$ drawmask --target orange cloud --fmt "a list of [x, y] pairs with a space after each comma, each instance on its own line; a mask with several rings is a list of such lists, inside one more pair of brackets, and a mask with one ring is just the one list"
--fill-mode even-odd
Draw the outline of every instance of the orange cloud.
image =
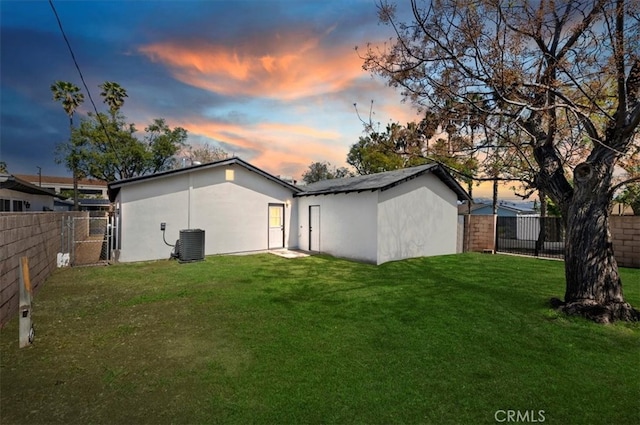
[[175, 122], [171, 124], [183, 127], [191, 134], [199, 135], [231, 145], [237, 146], [239, 150], [249, 150], [256, 153], [255, 157], [247, 159], [257, 166], [274, 174], [289, 174], [298, 179], [312, 162], [326, 160], [337, 166], [343, 165], [347, 152], [341, 142], [339, 134], [331, 131], [322, 131], [306, 126], [269, 123], [260, 123], [253, 125], [239, 125], [224, 123], [213, 123], [197, 119], [183, 122]]
[[353, 102], [369, 102], [374, 99], [375, 120], [384, 126], [389, 121], [407, 122], [416, 119], [415, 112], [406, 104], [400, 104], [399, 93], [367, 74], [362, 68], [362, 61], [351, 45], [328, 43], [325, 37], [334, 30], [335, 26], [320, 34], [307, 31], [293, 31], [255, 36], [227, 45], [206, 41], [169, 41], [142, 46], [138, 50], [151, 60], [167, 67], [175, 78], [184, 83], [205, 90], [232, 97], [246, 97], [274, 99], [287, 102], [286, 107], [279, 105], [278, 114], [286, 114], [285, 119], [272, 114], [272, 109], [261, 110], [261, 115], [272, 115], [268, 122], [238, 125], [225, 122], [214, 122], [202, 117], [190, 117], [172, 124], [184, 127], [190, 133], [237, 147], [239, 152], [252, 152], [252, 156], [245, 159], [274, 174], [287, 174], [299, 179], [313, 161], [327, 161], [339, 167], [344, 165], [349, 148], [361, 134], [362, 127], [353, 109]]
[[324, 47], [321, 43], [323, 35], [331, 32], [331, 28], [320, 36], [302, 33], [278, 34], [254, 39], [237, 46], [226, 46], [205, 42], [191, 43], [175, 41], [152, 44], [140, 47], [139, 51], [155, 62], [161, 63], [169, 67], [175, 78], [190, 85], [225, 95], [243, 95], [275, 98], [289, 100], [314, 95], [339, 91], [356, 79], [362, 76], [361, 61], [351, 49], [343, 46], [334, 46]]

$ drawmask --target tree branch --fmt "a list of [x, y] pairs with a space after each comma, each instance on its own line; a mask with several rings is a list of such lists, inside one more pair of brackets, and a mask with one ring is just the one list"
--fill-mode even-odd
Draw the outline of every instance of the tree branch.
[[612, 186], [609, 193], [612, 198], [615, 192], [616, 191], [621, 187], [637, 181], [640, 181], [640, 176], [635, 176], [635, 177], [628, 179], [617, 184]]

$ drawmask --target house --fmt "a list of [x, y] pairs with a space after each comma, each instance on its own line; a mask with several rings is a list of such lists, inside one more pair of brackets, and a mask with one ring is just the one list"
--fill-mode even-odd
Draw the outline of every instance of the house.
[[169, 258], [181, 230], [200, 229], [204, 231], [204, 255], [258, 251], [281, 248], [301, 249], [379, 264], [387, 261], [420, 256], [456, 253], [457, 223], [456, 207], [458, 199], [470, 199], [464, 190], [440, 165], [432, 164], [372, 175], [320, 182], [301, 188], [286, 182], [238, 158], [224, 160], [109, 183], [109, 197], [115, 203], [118, 231], [119, 261], [126, 262]]
[[[499, 201], [497, 207], [497, 216], [502, 217], [514, 217], [524, 215], [534, 215], [539, 213], [533, 209], [532, 209], [520, 204], [503, 201]], [[470, 212], [469, 211], [469, 204], [466, 202], [458, 206], [458, 214], [485, 215], [493, 215], [493, 204], [490, 202], [472, 202]]]
[[[53, 191], [58, 195], [63, 191], [73, 191], [73, 177], [50, 176], [18, 174], [17, 177], [34, 185]], [[83, 178], [78, 180], [78, 193], [84, 198], [98, 198], [107, 199], [107, 184], [105, 181], [88, 178]]]
[[204, 255], [257, 251], [278, 248], [297, 248], [297, 214], [293, 204], [293, 195], [301, 190], [277, 178], [238, 158], [231, 158], [211, 163], [202, 164], [109, 183], [109, 198], [115, 205], [118, 231], [119, 261], [126, 262], [169, 258], [181, 230], [198, 229], [204, 230]]
[[440, 165], [433, 163], [415, 167], [356, 177], [321, 181], [304, 187], [302, 192], [295, 194], [298, 203], [299, 247], [306, 250], [322, 252], [341, 257], [379, 264], [389, 261], [415, 257], [439, 255], [456, 253], [457, 235], [457, 200], [470, 200], [468, 193]]
[[0, 174], [0, 212], [23, 212], [52, 211], [54, 208], [54, 199], [57, 195], [52, 191], [32, 184], [16, 176], [7, 174]]

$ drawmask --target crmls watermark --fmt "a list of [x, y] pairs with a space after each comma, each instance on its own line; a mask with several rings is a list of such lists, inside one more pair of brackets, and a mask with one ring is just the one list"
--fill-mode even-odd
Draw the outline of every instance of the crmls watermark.
[[527, 410], [523, 411], [519, 410], [497, 410], [494, 414], [494, 418], [496, 422], [503, 423], [543, 423], [546, 419], [544, 410]]

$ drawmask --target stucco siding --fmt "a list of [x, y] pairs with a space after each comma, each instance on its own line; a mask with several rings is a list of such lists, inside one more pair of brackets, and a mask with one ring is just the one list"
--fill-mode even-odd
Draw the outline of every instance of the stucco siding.
[[368, 191], [360, 193], [336, 194], [313, 196], [298, 197], [299, 237], [301, 249], [309, 249], [309, 206], [320, 205], [320, 252], [340, 257], [363, 261], [376, 263], [377, 247], [377, 215], [376, 209], [377, 199], [377, 192]]
[[[225, 253], [265, 250], [268, 246], [268, 204], [284, 204], [285, 247], [296, 248], [298, 243], [291, 239], [291, 228], [297, 224], [296, 213], [292, 214], [291, 201], [293, 197], [290, 191], [279, 185], [238, 166], [232, 166], [210, 171], [214, 174], [194, 175], [191, 208], [191, 227], [205, 229], [205, 251], [207, 255]], [[226, 169], [234, 169], [234, 181], [225, 181]]]
[[[164, 244], [160, 223], [166, 223], [165, 240], [172, 245], [178, 238], [181, 229], [201, 229], [205, 231], [205, 255], [263, 250], [268, 247], [268, 207], [270, 203], [285, 205], [285, 247], [297, 248], [296, 232], [290, 232], [291, 226], [297, 226], [297, 217], [291, 202], [293, 198], [291, 190], [239, 166], [231, 165], [226, 167], [197, 170], [192, 172], [139, 182], [134, 185], [122, 187], [120, 193], [122, 224], [121, 250], [119, 260], [123, 262], [150, 260], [169, 258], [173, 248]], [[233, 170], [233, 180], [228, 180], [227, 170]]]
[[456, 196], [448, 187], [432, 174], [427, 174], [380, 193], [379, 198], [377, 225], [378, 231], [377, 260], [378, 264], [390, 261], [415, 257], [451, 254], [456, 253], [457, 231], [457, 207]]
[[54, 206], [54, 200], [53, 196], [42, 195], [25, 193], [8, 189], [0, 189], [0, 199], [9, 199], [13, 205], [13, 201], [29, 202], [29, 206], [28, 210], [24, 204], [22, 212], [41, 212], [47, 210], [53, 210]]
[[140, 261], [170, 258], [173, 248], [163, 243], [163, 235], [160, 229], [160, 222], [168, 223], [165, 233], [166, 241], [170, 244], [174, 244], [179, 237], [179, 230], [188, 228], [188, 220], [187, 209], [189, 196], [188, 189], [188, 175], [182, 175], [160, 181], [149, 181], [123, 188], [120, 193], [121, 241], [121, 247], [119, 261], [124, 262]]

